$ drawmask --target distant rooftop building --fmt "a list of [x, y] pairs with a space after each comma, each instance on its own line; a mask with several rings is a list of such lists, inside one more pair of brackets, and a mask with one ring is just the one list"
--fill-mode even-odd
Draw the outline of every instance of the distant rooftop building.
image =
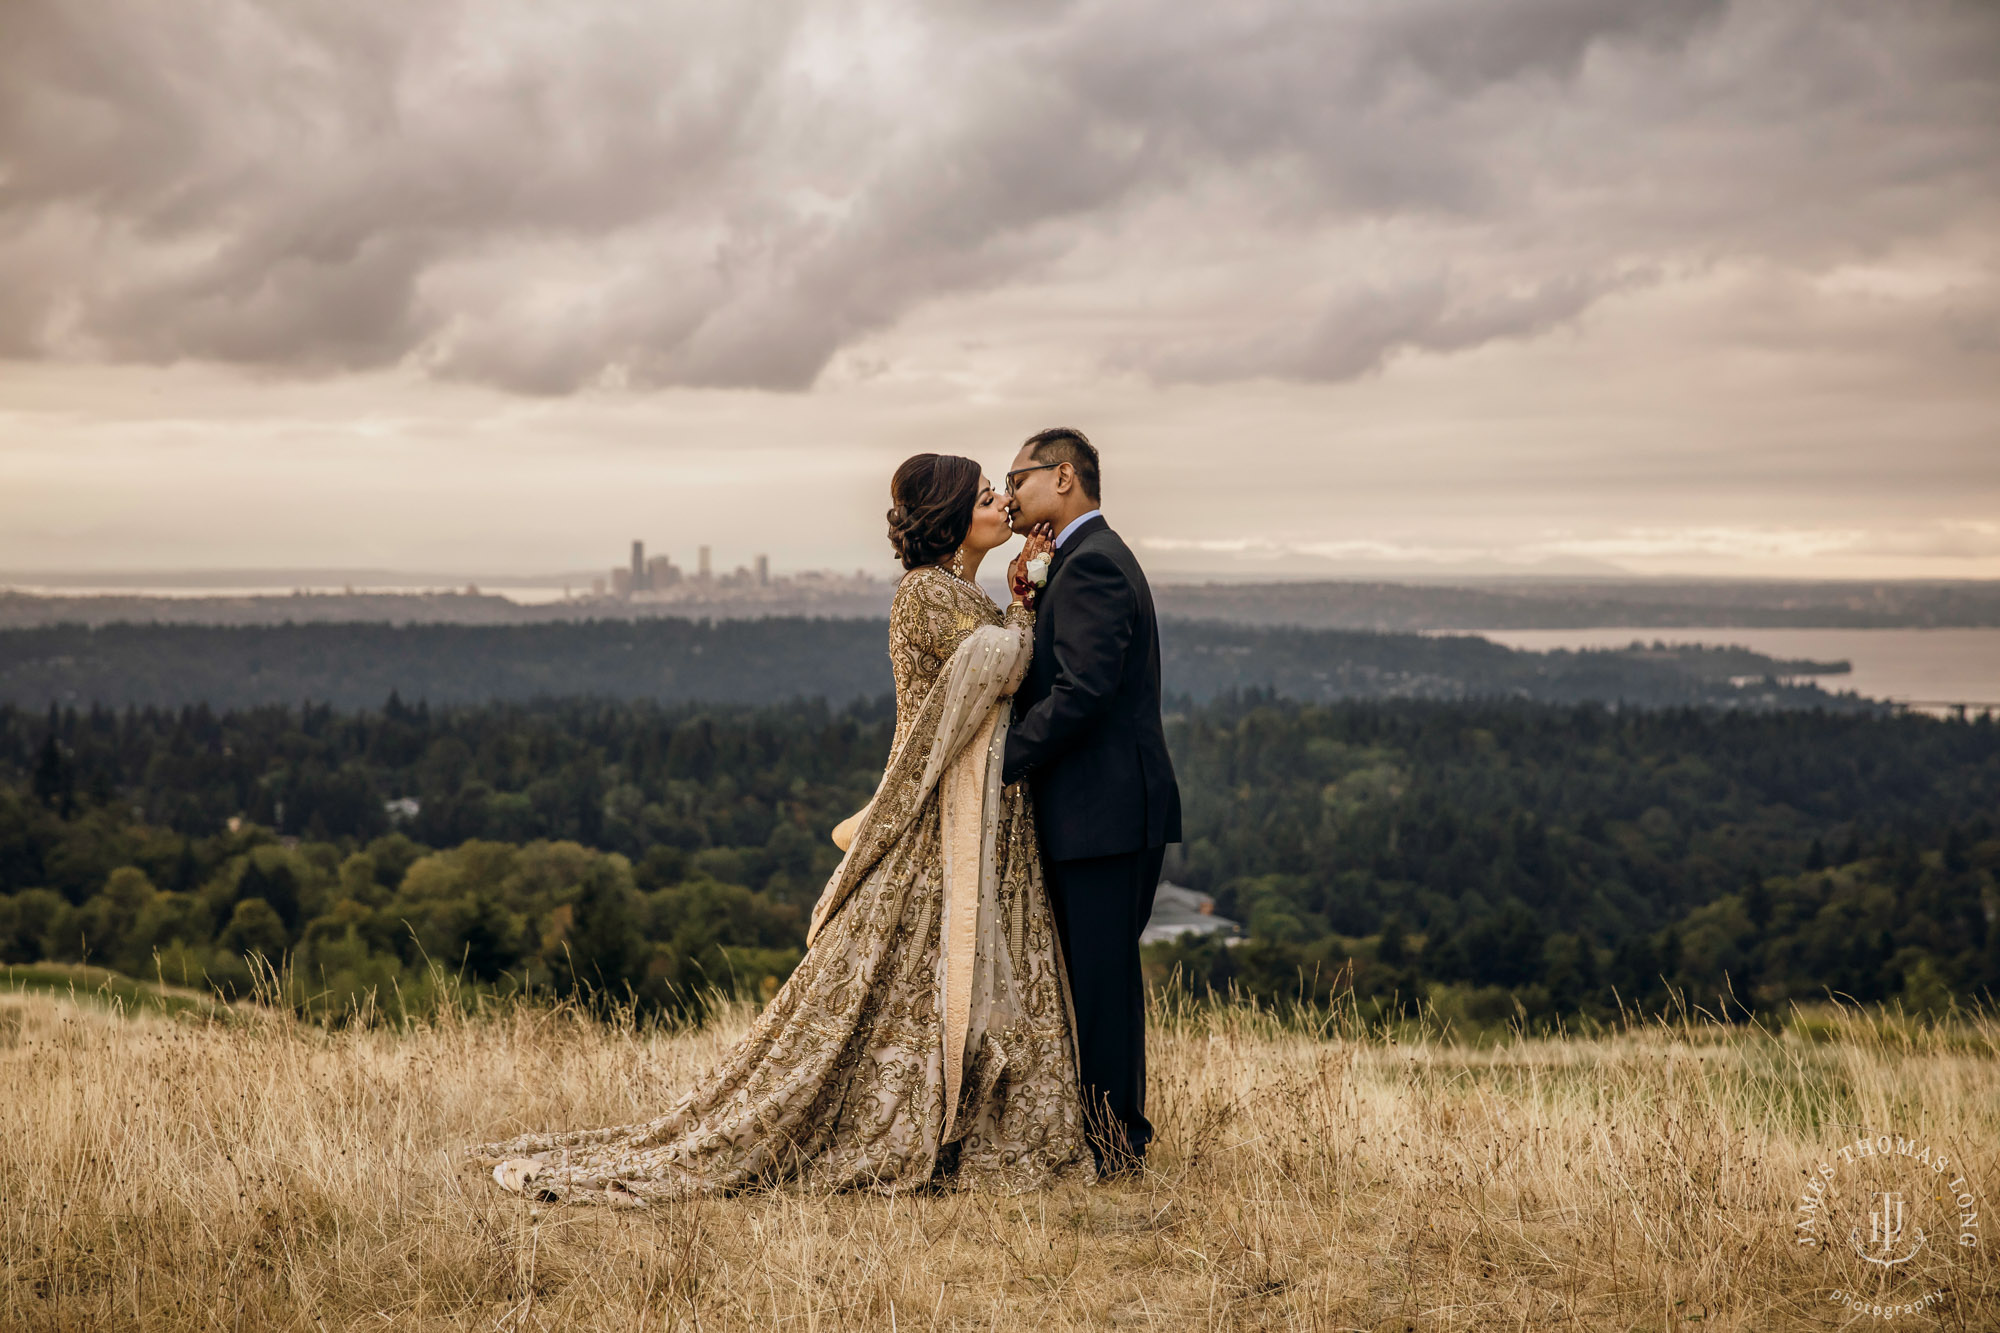
[[770, 581], [769, 566], [769, 559], [767, 554], [758, 554], [755, 558], [755, 566], [756, 580], [759, 586], [768, 586]]
[[635, 591], [642, 590], [648, 586], [643, 541], [635, 538], [631, 544], [630, 570], [631, 588]]
[[713, 576], [711, 550], [709, 545], [701, 545], [698, 549], [698, 570], [697, 577], [704, 582], [711, 581]]
[[1213, 897], [1162, 880], [1157, 889], [1152, 912], [1140, 938], [1142, 944], [1165, 942], [1184, 936], [1217, 933], [1236, 934], [1239, 928], [1237, 922], [1214, 914]]

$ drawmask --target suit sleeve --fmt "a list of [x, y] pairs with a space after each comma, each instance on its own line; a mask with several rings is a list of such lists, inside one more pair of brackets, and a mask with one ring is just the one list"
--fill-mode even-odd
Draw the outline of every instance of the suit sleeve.
[[1003, 764], [1002, 782], [1014, 783], [1030, 770], [1058, 756], [1083, 736], [1110, 702], [1122, 680], [1126, 655], [1131, 648], [1137, 616], [1137, 599], [1130, 583], [1112, 559], [1093, 552], [1078, 552], [1061, 570], [1060, 603], [1047, 609], [1056, 624], [1051, 647], [1055, 663], [1054, 681], [1049, 694], [1026, 712], [1009, 731]]

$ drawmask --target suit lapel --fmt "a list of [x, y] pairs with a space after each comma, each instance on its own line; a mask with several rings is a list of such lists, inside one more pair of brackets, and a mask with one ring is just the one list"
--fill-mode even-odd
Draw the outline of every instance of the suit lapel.
[[[1035, 653], [1029, 669], [1030, 679], [1037, 683], [1033, 692], [1036, 699], [1045, 696], [1052, 684], [1055, 670], [1051, 647], [1054, 635], [1054, 620], [1049, 603], [1039, 605], [1035, 631]], [[1053, 594], [1057, 577], [1068, 554], [1074, 552], [1085, 538], [1109, 525], [1100, 514], [1079, 527], [1053, 555], [1043, 596]]]
[[1062, 546], [1055, 551], [1051, 564], [1049, 579], [1051, 584], [1069, 554], [1075, 551], [1084, 539], [1109, 525], [1101, 514], [1091, 518], [1076, 529]]

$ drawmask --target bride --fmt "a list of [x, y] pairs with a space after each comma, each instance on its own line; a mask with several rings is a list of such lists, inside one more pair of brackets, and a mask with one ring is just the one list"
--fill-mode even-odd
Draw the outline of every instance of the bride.
[[1009, 568], [1014, 600], [1004, 615], [974, 583], [982, 558], [1011, 537], [1005, 503], [971, 459], [922, 453], [904, 462], [893, 478], [889, 537], [907, 571], [894, 597], [888, 642], [897, 698], [897, 727], [884, 779], [868, 806], [839, 830], [852, 838], [812, 914], [805, 957], [746, 1035], [706, 1077], [656, 1120], [602, 1129], [528, 1135], [470, 1150], [503, 1187], [546, 1200], [627, 1204], [778, 1184], [897, 1192], [940, 1180], [1016, 1191], [1094, 1177], [1076, 1074], [1070, 1001], [1026, 788], [999, 783], [1008, 700], [1024, 674], [1034, 641], [1027, 560], [1048, 551], [1047, 534], [1035, 533]]

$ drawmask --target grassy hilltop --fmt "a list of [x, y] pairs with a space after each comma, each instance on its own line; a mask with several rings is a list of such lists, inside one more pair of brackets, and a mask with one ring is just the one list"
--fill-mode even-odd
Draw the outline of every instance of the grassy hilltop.
[[749, 1010], [734, 1004], [706, 1028], [636, 1030], [529, 1005], [472, 1016], [452, 1008], [408, 1029], [327, 1029], [243, 1008], [227, 1019], [129, 1017], [46, 995], [0, 995], [0, 1198], [0, 1327], [11, 1329], [931, 1329], [1833, 1329], [1855, 1318], [1828, 1293], [1856, 1289], [1878, 1300], [1945, 1291], [1916, 1325], [1988, 1329], [2000, 1322], [2000, 1280], [1990, 1244], [1962, 1251], [1947, 1236], [1886, 1282], [1859, 1283], [1855, 1260], [1794, 1245], [1794, 1205], [1810, 1167], [1859, 1133], [1893, 1127], [1953, 1154], [1983, 1199], [2000, 1183], [2000, 1029], [1989, 1018], [1925, 1028], [1835, 1013], [1779, 1031], [1686, 1022], [1588, 1038], [1510, 1041], [1485, 1049], [1442, 1043], [1414, 1026], [1372, 1034], [1335, 1014], [1302, 1028], [1246, 1006], [1156, 1008], [1150, 1058], [1158, 1142], [1143, 1181], [1017, 1197], [962, 1192], [898, 1198], [761, 1193], [635, 1212], [533, 1207], [456, 1168], [457, 1147], [524, 1128], [625, 1122], [654, 1114], [744, 1028]]

